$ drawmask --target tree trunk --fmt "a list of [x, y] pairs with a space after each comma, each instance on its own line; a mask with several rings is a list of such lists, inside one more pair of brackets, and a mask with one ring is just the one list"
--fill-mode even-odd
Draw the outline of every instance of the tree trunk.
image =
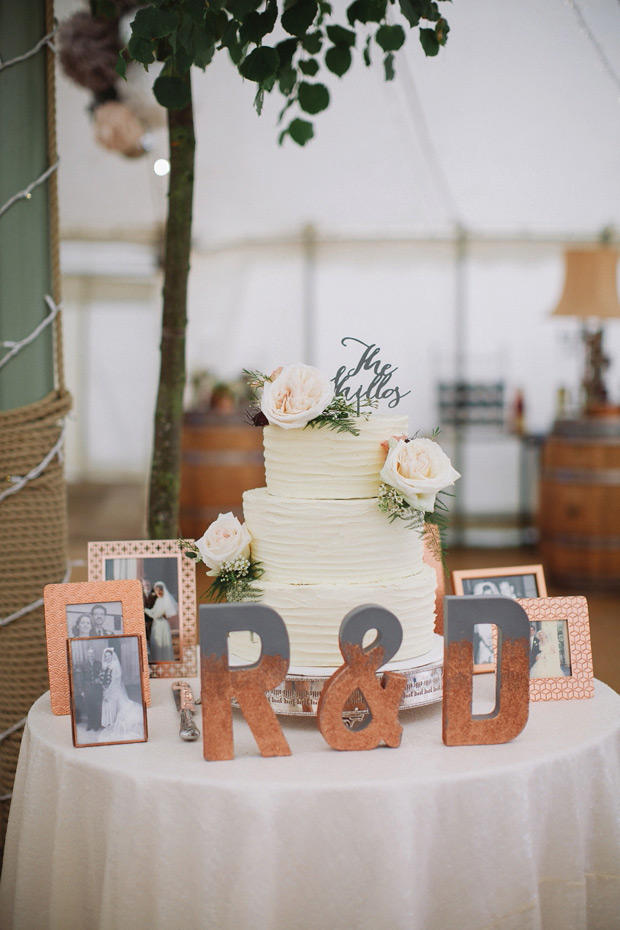
[[[165, 243], [163, 299], [160, 375], [155, 415], [153, 449], [149, 490], [148, 531], [151, 539], [172, 539], [178, 535], [182, 416], [185, 381], [185, 340], [187, 317], [187, 285], [190, 261], [195, 142], [191, 95], [190, 102], [184, 109], [168, 110], [170, 151], [169, 199]], [[190, 84], [188, 73], [184, 78]]]

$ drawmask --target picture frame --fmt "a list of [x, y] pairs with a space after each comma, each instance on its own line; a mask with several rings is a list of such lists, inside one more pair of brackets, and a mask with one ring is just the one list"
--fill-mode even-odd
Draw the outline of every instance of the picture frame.
[[[594, 696], [594, 681], [587, 599], [581, 595], [517, 600], [526, 612], [530, 621], [531, 639], [530, 664], [530, 701], [589, 699]], [[541, 633], [546, 634], [546, 639], [539, 651], [534, 648], [534, 638]]]
[[[146, 642], [141, 583], [132, 580], [115, 581], [83, 582], [46, 585], [44, 589], [44, 606], [51, 707], [54, 715], [70, 714], [70, 689], [66, 642], [72, 635], [75, 619], [88, 613], [94, 619], [102, 606], [106, 615], [114, 619], [103, 623], [103, 631], [111, 636], [110, 627], [117, 633], [138, 635], [142, 637], [144, 695], [146, 703], [150, 704]], [[120, 605], [120, 630], [117, 624], [118, 608], [114, 605]]]
[[148, 741], [148, 725], [144, 692], [143, 635], [117, 634], [103, 637], [78, 637], [68, 639], [66, 644], [69, 679], [73, 745], [77, 748], [143, 742]]
[[[466, 595], [487, 594], [497, 596], [509, 596], [515, 598], [539, 598], [548, 596], [543, 566], [539, 564], [527, 565], [456, 570], [451, 573], [452, 587], [455, 595]], [[497, 636], [496, 628], [488, 624], [480, 624], [477, 641], [474, 645], [474, 674], [493, 672], [496, 666]]]
[[122, 576], [139, 579], [146, 633], [149, 669], [151, 678], [184, 678], [197, 676], [196, 638], [197, 633], [196, 576], [195, 562], [182, 552], [177, 539], [100, 542], [88, 542], [88, 574], [91, 581], [116, 580]]

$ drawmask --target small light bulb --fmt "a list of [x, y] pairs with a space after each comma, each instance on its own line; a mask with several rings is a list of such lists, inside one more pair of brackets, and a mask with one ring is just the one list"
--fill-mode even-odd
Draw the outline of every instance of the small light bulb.
[[154, 173], [159, 176], [162, 177], [168, 174], [170, 170], [170, 164], [168, 160], [163, 158], [159, 158], [154, 162], [153, 169]]

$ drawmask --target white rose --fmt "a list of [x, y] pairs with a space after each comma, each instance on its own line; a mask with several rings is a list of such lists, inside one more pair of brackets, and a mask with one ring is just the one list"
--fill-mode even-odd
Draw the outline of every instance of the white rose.
[[232, 512], [220, 515], [207, 529], [201, 538], [195, 542], [203, 561], [211, 570], [206, 574], [214, 577], [218, 575], [224, 562], [228, 562], [240, 557], [249, 559], [251, 536], [245, 524], [241, 524]]
[[309, 421], [320, 415], [332, 401], [334, 394], [333, 386], [324, 374], [317, 368], [302, 364], [292, 364], [280, 369], [273, 381], [265, 382], [261, 399], [261, 409], [270, 424], [286, 429], [305, 427]]
[[437, 443], [427, 438], [418, 438], [407, 441], [400, 439], [391, 439], [385, 463], [380, 473], [380, 477], [383, 482], [398, 490], [414, 509], [429, 511], [434, 510], [436, 494], [453, 483], [461, 476], [452, 466], [449, 458]]

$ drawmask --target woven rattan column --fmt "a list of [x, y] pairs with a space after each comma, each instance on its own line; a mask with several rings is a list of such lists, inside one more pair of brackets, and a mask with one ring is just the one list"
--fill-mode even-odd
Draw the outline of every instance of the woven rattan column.
[[0, 179], [0, 237], [3, 252], [0, 298], [0, 581], [0, 844], [3, 840], [25, 716], [32, 702], [48, 687], [42, 597], [44, 584], [62, 581], [67, 572], [66, 493], [62, 463], [63, 425], [71, 402], [64, 385], [60, 331], [57, 192], [52, 1], [37, 0], [0, 0], [0, 145], [3, 170]]

